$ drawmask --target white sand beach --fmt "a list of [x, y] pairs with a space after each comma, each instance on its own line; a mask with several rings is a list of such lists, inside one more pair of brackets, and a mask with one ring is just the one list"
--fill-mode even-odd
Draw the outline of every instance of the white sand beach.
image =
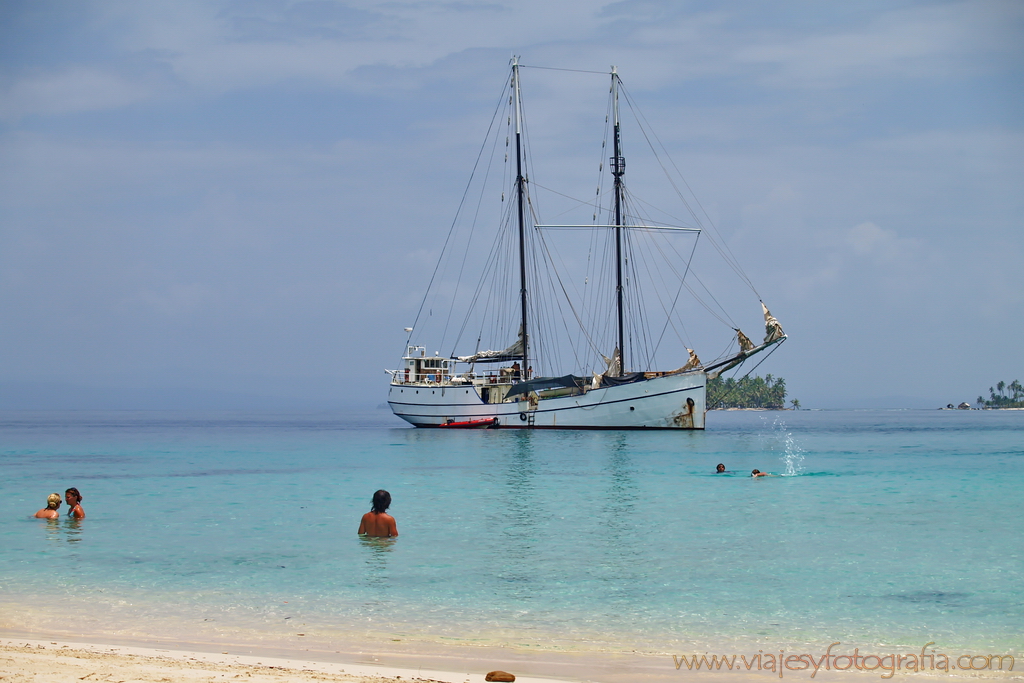
[[[499, 659], [490, 651], [471, 658], [461, 653], [406, 655], [410, 666], [347, 661], [325, 661], [326, 653], [292, 653], [286, 656], [203, 651], [83, 642], [0, 637], [0, 679], [6, 683], [74, 683], [78, 681], [115, 681], [119, 683], [207, 683], [215, 681], [245, 680], [254, 683], [296, 682], [379, 683], [406, 681], [429, 683], [485, 683], [486, 672], [498, 669], [513, 673], [519, 683], [617, 683], [697, 679], [736, 683], [773, 680], [777, 676], [766, 672], [706, 671], [676, 670], [667, 657], [655, 663], [650, 656], [626, 656], [592, 659], [539, 656], [529, 653], [508, 653]], [[920, 677], [931, 681], [940, 675], [944, 681], [989, 680], [1012, 681], [1024, 680], [1022, 673], [1010, 671], [968, 675], [899, 672], [899, 679]], [[877, 672], [818, 672], [813, 680], [838, 681], [888, 679]], [[445, 662], [444, 669], [411, 665], [418, 659], [432, 663]], [[524, 672], [549, 670], [564, 672], [558, 678]], [[787, 678], [812, 679], [810, 675], [788, 674]]]
[[[449, 671], [347, 663], [320, 662], [252, 655], [219, 654], [193, 651], [69, 642], [0, 638], [0, 680], [18, 682], [128, 681], [144, 683], [191, 682], [243, 679], [257, 683], [270, 683], [280, 681], [311, 682], [335, 681], [341, 683], [380, 683], [398, 681], [428, 681], [442, 683], [483, 683], [487, 672]], [[555, 679], [517, 675], [516, 680], [525, 683], [552, 683]]]

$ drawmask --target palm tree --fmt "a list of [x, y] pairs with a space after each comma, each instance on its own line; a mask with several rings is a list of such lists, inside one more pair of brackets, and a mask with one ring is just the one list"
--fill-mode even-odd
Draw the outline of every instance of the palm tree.
[[800, 401], [797, 399], [793, 399], [791, 401], [792, 407], [795, 411], [800, 409]]
[[999, 381], [996, 386], [1000, 395], [1002, 396], [1003, 395], [1006, 384], [1004, 381]]

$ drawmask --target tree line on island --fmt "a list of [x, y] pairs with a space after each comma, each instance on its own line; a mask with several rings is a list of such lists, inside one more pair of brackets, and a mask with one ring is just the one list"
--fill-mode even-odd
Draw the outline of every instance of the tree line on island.
[[1018, 379], [1008, 384], [1003, 381], [998, 382], [994, 387], [990, 387], [990, 398], [986, 400], [981, 395], [977, 399], [977, 405], [987, 408], [1024, 408], [1024, 388]]
[[[707, 405], [709, 409], [724, 409], [735, 408], [777, 410], [786, 409], [786, 393], [785, 380], [768, 374], [764, 378], [757, 376], [753, 377], [745, 376], [738, 379], [717, 377], [707, 382]], [[790, 401], [792, 409], [800, 409], [800, 403], [797, 398]]]

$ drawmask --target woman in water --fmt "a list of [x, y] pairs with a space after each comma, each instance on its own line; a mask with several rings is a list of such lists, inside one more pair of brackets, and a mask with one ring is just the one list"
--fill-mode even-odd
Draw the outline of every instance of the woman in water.
[[86, 516], [80, 504], [82, 497], [77, 488], [71, 487], [66, 490], [65, 495], [65, 500], [69, 507], [68, 516], [77, 519], [82, 519]]
[[48, 496], [47, 503], [47, 507], [38, 511], [34, 516], [37, 518], [51, 519], [55, 519], [59, 517], [58, 510], [62, 502], [61, 497], [59, 493], [53, 493]]
[[391, 505], [391, 495], [385, 490], [378, 490], [373, 495], [371, 511], [364, 514], [359, 527], [358, 534], [374, 537], [397, 537], [398, 533], [395, 519], [385, 512]]

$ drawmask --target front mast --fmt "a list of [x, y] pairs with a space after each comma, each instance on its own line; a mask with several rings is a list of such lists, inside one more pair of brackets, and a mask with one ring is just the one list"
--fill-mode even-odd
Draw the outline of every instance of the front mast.
[[616, 291], [619, 360], [619, 376], [625, 375], [625, 356], [623, 310], [622, 257], [622, 229], [621, 214], [622, 180], [625, 165], [620, 149], [620, 126], [618, 104], [618, 83], [617, 68], [613, 66], [611, 71], [614, 126], [614, 155], [612, 159], [611, 168], [614, 178], [615, 225], [616, 249]]
[[519, 82], [519, 72], [518, 57], [514, 57], [512, 68], [512, 83], [514, 94], [514, 107], [517, 173], [516, 185], [517, 189], [520, 274], [521, 325], [523, 344], [523, 359], [519, 380], [527, 380], [528, 360], [526, 261], [524, 216], [524, 189], [525, 181], [522, 170], [521, 135], [521, 108]]

